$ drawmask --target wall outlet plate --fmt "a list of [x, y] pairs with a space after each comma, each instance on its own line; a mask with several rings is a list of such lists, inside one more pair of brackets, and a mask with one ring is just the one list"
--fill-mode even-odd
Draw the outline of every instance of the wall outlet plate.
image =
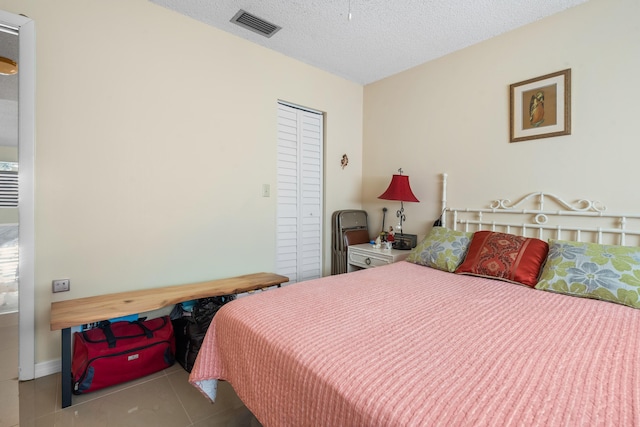
[[58, 279], [52, 281], [52, 292], [54, 293], [68, 291], [70, 290], [70, 279]]

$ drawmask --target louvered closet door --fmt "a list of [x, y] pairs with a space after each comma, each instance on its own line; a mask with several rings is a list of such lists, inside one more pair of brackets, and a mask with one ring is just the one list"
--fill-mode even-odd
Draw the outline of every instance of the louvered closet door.
[[321, 277], [322, 231], [322, 178], [323, 114], [279, 103], [278, 108], [278, 160], [277, 201], [277, 258], [276, 265], [277, 273], [289, 277], [291, 283]]

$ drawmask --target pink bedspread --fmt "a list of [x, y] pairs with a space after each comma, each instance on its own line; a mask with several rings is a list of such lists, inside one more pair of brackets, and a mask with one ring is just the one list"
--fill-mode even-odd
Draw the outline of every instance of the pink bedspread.
[[301, 283], [239, 299], [224, 306], [215, 317], [189, 380], [193, 383], [214, 378], [228, 380], [251, 411], [266, 426], [508, 426], [559, 426], [640, 425], [640, 311], [611, 303], [559, 295], [499, 281], [451, 274], [404, 262]]

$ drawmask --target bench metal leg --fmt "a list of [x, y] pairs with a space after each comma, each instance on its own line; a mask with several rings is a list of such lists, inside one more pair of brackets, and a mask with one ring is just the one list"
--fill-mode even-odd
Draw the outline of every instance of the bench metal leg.
[[62, 353], [62, 372], [61, 377], [62, 409], [72, 405], [72, 394], [71, 389], [72, 385], [71, 366], [71, 328], [63, 328], [61, 332], [62, 343], [61, 347]]

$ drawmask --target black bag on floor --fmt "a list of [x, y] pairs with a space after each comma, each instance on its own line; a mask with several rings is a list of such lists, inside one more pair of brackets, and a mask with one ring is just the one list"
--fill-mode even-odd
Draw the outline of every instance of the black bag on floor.
[[181, 304], [176, 304], [171, 314], [176, 344], [176, 348], [175, 359], [187, 372], [191, 372], [201, 345], [212, 319], [219, 309], [226, 303], [235, 299], [235, 295], [222, 296], [203, 298], [196, 301], [192, 311], [186, 311]]

